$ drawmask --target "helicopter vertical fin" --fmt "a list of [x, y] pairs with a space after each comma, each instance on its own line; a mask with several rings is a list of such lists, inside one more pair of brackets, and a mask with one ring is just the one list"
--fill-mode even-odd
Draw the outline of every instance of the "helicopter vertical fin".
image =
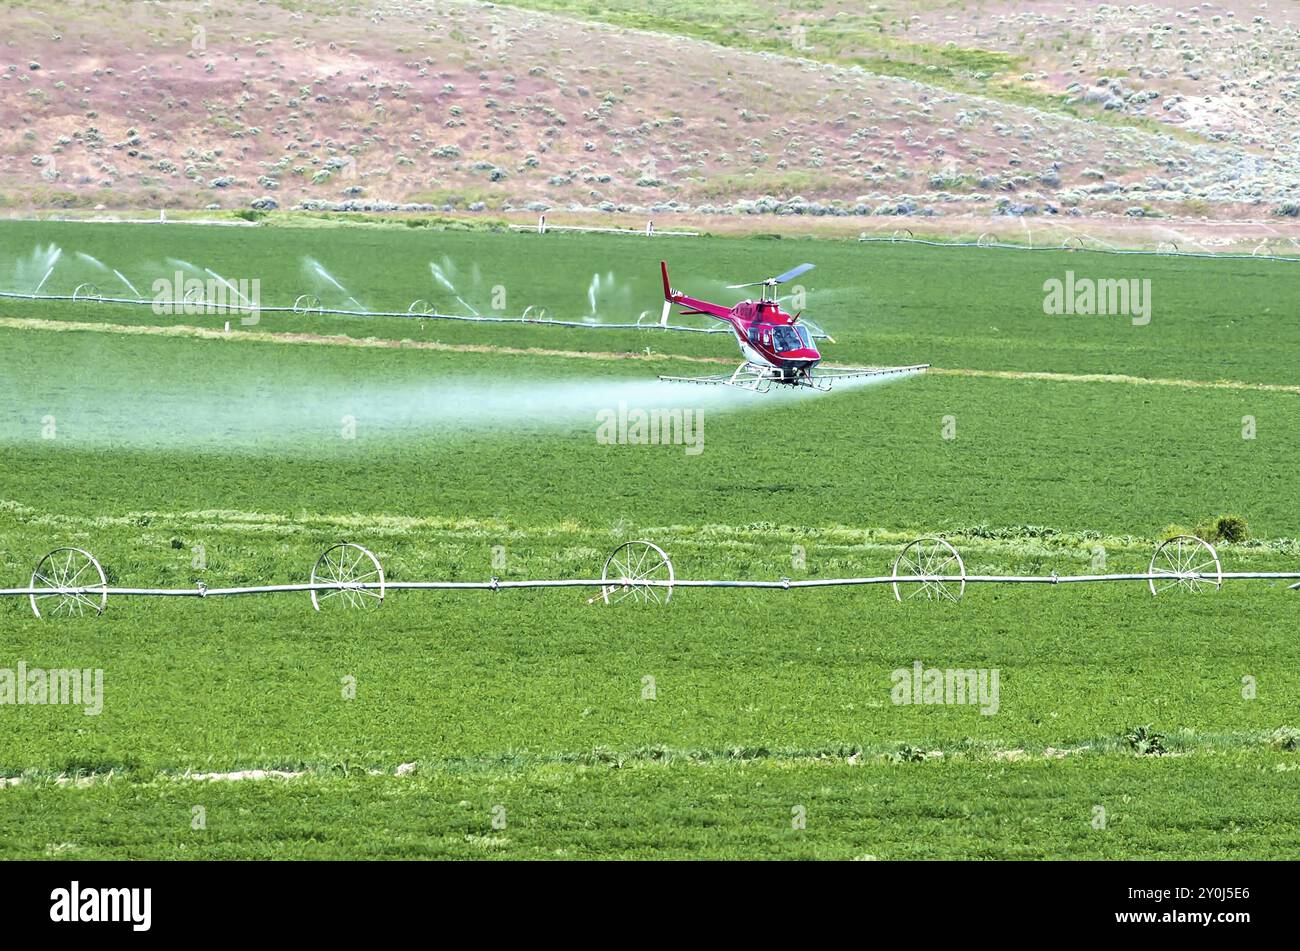
[[[667, 265], [665, 261], [661, 261], [661, 271], [663, 282], [664, 300], [669, 304], [678, 304], [685, 308], [684, 313], [696, 313], [711, 316], [721, 320], [730, 320], [732, 307], [711, 303], [707, 301], [689, 296], [673, 289], [670, 284]], [[661, 318], [660, 325], [666, 325], [666, 311], [665, 316]]]

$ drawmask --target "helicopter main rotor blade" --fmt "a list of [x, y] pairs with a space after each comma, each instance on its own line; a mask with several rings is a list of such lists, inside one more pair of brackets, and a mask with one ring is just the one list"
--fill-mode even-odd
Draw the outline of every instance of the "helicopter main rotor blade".
[[777, 277], [771, 279], [772, 283], [780, 284], [788, 281], [816, 267], [811, 263], [804, 263]]
[[756, 286], [771, 286], [784, 283], [807, 272], [816, 266], [810, 263], [804, 263], [790, 270], [779, 276], [760, 281], [733, 285], [727, 285], [727, 289], [739, 289]]

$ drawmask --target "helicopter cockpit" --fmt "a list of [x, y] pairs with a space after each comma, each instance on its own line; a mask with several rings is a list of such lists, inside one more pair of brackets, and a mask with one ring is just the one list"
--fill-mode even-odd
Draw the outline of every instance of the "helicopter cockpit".
[[811, 336], [804, 326], [797, 324], [793, 325], [776, 325], [773, 329], [773, 339], [774, 349], [781, 353], [805, 349], [815, 349]]
[[754, 323], [749, 326], [748, 336], [752, 344], [770, 347], [778, 353], [787, 353], [800, 350], [816, 350], [811, 336], [807, 328], [799, 324], [792, 325], [784, 324], [766, 324]]

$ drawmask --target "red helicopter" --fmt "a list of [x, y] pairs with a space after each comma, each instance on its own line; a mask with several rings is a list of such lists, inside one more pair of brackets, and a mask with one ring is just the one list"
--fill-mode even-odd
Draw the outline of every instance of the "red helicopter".
[[776, 287], [815, 268], [812, 263], [804, 263], [783, 274], [762, 281], [728, 286], [732, 289], [761, 287], [759, 299], [742, 301], [730, 307], [687, 296], [671, 287], [666, 262], [661, 261], [665, 302], [661, 325], [666, 326], [672, 304], [683, 306], [682, 315], [701, 314], [725, 321], [735, 333], [744, 361], [732, 374], [702, 377], [659, 377], [664, 381], [733, 386], [766, 393], [772, 384], [828, 390], [835, 381], [920, 372], [928, 368], [928, 364], [899, 367], [835, 368], [813, 372], [823, 358], [814, 341], [819, 337], [835, 342], [828, 334], [815, 332], [806, 322], [800, 323], [801, 312], [792, 316], [780, 309]]

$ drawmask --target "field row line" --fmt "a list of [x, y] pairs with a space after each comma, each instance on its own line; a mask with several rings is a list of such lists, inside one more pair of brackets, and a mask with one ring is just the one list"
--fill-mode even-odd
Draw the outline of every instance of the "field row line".
[[[736, 360], [729, 358], [637, 352], [563, 350], [550, 348], [521, 348], [487, 344], [453, 344], [431, 341], [302, 333], [290, 333], [208, 328], [189, 325], [125, 325], [109, 323], [53, 320], [34, 318], [0, 317], [0, 328], [56, 332], [83, 332], [270, 343], [353, 347], [365, 349], [403, 349], [493, 355], [545, 357], [594, 360], [673, 361], [733, 366]], [[936, 375], [1026, 381], [1072, 383], [1102, 383], [1300, 394], [1300, 384], [1253, 383], [1233, 380], [1210, 381], [1103, 373], [1075, 373], [932, 367], [926, 372]], [[824, 369], [835, 370], [836, 365], [824, 364]]]
[[[418, 777], [419, 773], [478, 772], [493, 770], [520, 770], [565, 765], [618, 768], [680, 764], [699, 766], [730, 766], [769, 762], [859, 766], [908, 764], [926, 761], [962, 760], [1019, 763], [1084, 756], [1138, 756], [1122, 734], [1057, 745], [1007, 747], [1001, 743], [966, 740], [945, 745], [914, 745], [903, 740], [888, 740], [865, 744], [849, 743], [813, 749], [771, 749], [763, 747], [677, 748], [658, 745], [621, 750], [598, 747], [587, 751], [532, 754], [494, 753], [404, 762], [394, 767], [347, 767], [336, 764], [237, 768], [225, 771], [166, 768], [134, 778], [131, 769], [111, 768], [77, 772], [31, 769], [0, 776], [0, 789], [29, 785], [50, 785], [62, 788], [83, 788], [115, 781], [230, 782], [367, 777]], [[1284, 728], [1200, 735], [1183, 729], [1163, 738], [1170, 749], [1150, 760], [1201, 754], [1216, 755], [1232, 750], [1293, 752], [1300, 737], [1300, 731]]]
[[939, 368], [931, 367], [928, 372], [932, 374], [1028, 381], [1080, 383], [1112, 383], [1136, 385], [1271, 392], [1300, 394], [1300, 385], [1263, 383], [1228, 380], [1203, 381], [1173, 378], [1155, 378], [1113, 373], [1063, 373], [1043, 371], [1014, 371], [974, 369]]
[[[369, 535], [421, 542], [422, 549], [441, 544], [564, 542], [571, 549], [612, 542], [631, 531], [648, 536], [671, 538], [674, 546], [694, 550], [727, 549], [752, 556], [756, 549], [799, 543], [807, 553], [851, 555], [873, 550], [889, 550], [917, 536], [922, 526], [901, 527], [746, 523], [667, 524], [630, 526], [589, 525], [571, 519], [521, 526], [505, 519], [395, 514], [377, 512], [276, 514], [229, 509], [179, 510], [133, 510], [113, 515], [87, 516], [43, 511], [14, 500], [0, 499], [0, 516], [25, 529], [55, 529], [83, 534], [89, 529], [133, 529], [144, 535], [204, 533], [208, 535], [273, 534], [282, 538], [293, 534], [315, 539], [324, 532], [349, 534], [364, 530]], [[1074, 556], [1091, 558], [1097, 545], [1109, 552], [1148, 550], [1164, 537], [1064, 531], [1028, 525], [1010, 527], [948, 527], [941, 533], [952, 542], [991, 556], [1026, 557]], [[1290, 537], [1227, 543], [1237, 561], [1300, 553], [1300, 542]], [[13, 548], [19, 544], [11, 538], [6, 547]]]

